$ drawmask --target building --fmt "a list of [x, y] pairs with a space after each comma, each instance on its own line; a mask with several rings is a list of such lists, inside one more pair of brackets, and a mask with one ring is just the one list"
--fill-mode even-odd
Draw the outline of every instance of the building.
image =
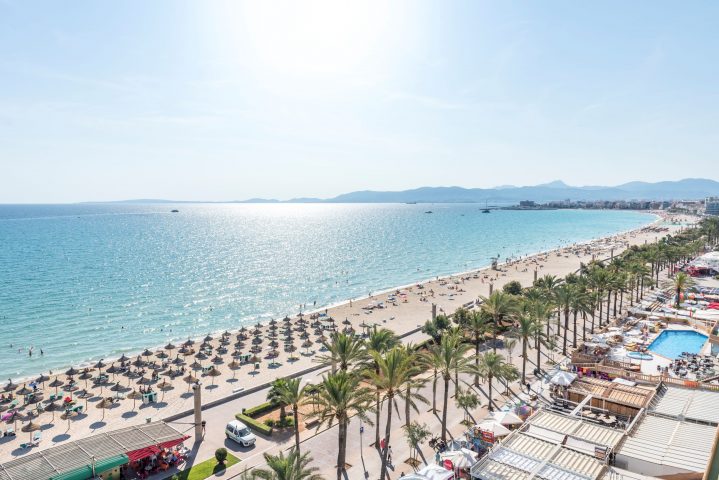
[[535, 207], [537, 206], [536, 202], [529, 200], [524, 200], [519, 202], [519, 206], [522, 207], [531, 207], [529, 208]]
[[616, 452], [615, 465], [626, 470], [654, 476], [676, 475], [682, 478], [705, 478], [704, 473], [716, 467], [714, 456], [719, 418], [716, 414], [716, 407], [719, 402], [719, 392], [662, 386], [644, 415], [639, 417]]
[[623, 430], [600, 425], [571, 415], [566, 415], [546, 410], [541, 410], [536, 413], [520, 428], [507, 437], [470, 469], [473, 479], [488, 480], [558, 479], [567, 480], [602, 480], [610, 470], [608, 461], [624, 435]]
[[709, 197], [705, 199], [705, 215], [719, 216], [719, 197]]

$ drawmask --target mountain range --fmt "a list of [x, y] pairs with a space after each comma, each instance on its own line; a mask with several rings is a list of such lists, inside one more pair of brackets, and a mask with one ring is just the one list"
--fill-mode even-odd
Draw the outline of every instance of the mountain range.
[[[719, 182], [713, 180], [691, 178], [674, 181], [665, 181], [653, 183], [636, 181], [614, 186], [571, 186], [559, 180], [534, 186], [519, 186], [505, 185], [493, 188], [433, 187], [425, 187], [400, 191], [377, 191], [369, 190], [350, 192], [331, 198], [297, 198], [285, 201], [256, 198], [245, 200], [237, 200], [232, 203], [416, 203], [490, 203], [498, 205], [513, 205], [524, 199], [541, 203], [569, 199], [573, 201], [588, 201], [605, 200], [609, 201], [634, 200], [698, 200], [710, 196], [719, 196]], [[161, 202], [173, 202], [168, 200], [130, 200], [134, 203]]]

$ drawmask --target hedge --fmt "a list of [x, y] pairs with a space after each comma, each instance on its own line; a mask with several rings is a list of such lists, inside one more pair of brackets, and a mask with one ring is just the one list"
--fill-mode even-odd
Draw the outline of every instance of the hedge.
[[239, 413], [235, 415], [236, 419], [246, 424], [250, 428], [262, 434], [267, 436], [271, 436], [273, 432], [273, 428], [262, 423], [244, 414]]
[[276, 403], [272, 402], [266, 402], [256, 406], [245, 409], [243, 409], [242, 414], [251, 417], [255, 417], [255, 416], [277, 408]]

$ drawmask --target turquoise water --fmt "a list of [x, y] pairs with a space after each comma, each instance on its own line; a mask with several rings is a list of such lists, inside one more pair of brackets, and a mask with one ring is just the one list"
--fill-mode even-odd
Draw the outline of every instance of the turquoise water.
[[[632, 229], [653, 221], [654, 217], [634, 212], [604, 211], [497, 211], [482, 215], [478, 205], [349, 205], [345, 204], [261, 205], [219, 204], [143, 205], [108, 204], [104, 205], [0, 206], [0, 318], [3, 328], [0, 350], [0, 378], [22, 376], [98, 358], [107, 358], [213, 331], [236, 328], [242, 324], [298, 312], [300, 304], [323, 306], [398, 285], [489, 265], [491, 257], [527, 254]], [[34, 345], [32, 358], [26, 353]]]
[[649, 345], [648, 349], [658, 354], [671, 359], [676, 359], [684, 352], [693, 353], [695, 354], [699, 352], [706, 341], [708, 337], [695, 331], [687, 330], [665, 330]]

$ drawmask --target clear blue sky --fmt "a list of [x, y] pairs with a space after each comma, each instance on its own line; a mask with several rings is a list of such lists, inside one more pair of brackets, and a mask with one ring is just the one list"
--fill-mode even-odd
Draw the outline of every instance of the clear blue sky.
[[568, 1], [516, 2], [445, 1], [425, 2], [276, 2], [72, 1], [0, 0], [0, 202], [63, 202], [141, 198], [201, 199], [214, 200], [259, 197], [331, 196], [358, 189], [396, 190], [427, 185], [486, 187], [507, 184], [531, 185], [560, 178], [573, 185], [615, 184], [638, 179], [651, 181], [694, 176], [717, 178], [719, 140], [719, 2], [584, 2]]

